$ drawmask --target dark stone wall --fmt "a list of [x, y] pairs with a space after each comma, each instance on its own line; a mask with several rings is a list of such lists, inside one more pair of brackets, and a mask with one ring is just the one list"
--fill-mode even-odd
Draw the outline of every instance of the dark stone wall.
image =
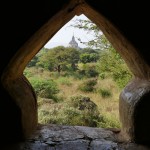
[[15, 142], [22, 139], [22, 134], [21, 117], [21, 112], [19, 108], [16, 104], [11, 98], [7, 92], [0, 86], [0, 101], [1, 99], [0, 106], [0, 121], [1, 119], [0, 126], [1, 131], [0, 140], [0, 148], [2, 144], [11, 143]]
[[146, 143], [150, 144], [149, 142], [150, 130], [149, 131], [150, 123], [150, 119], [149, 115], [150, 109], [150, 91], [142, 97], [142, 99], [137, 106], [136, 106], [134, 119], [135, 131], [136, 142], [141, 143], [148, 144]]
[[[2, 53], [3, 53], [0, 57], [0, 73], [5, 67], [9, 60], [14, 54], [30, 36], [34, 33], [51, 17], [66, 4], [68, 4], [69, 0], [62, 0], [58, 2], [53, 0], [51, 1], [47, 0], [32, 2], [23, 0], [25, 1], [4, 1], [1, 5], [1, 15], [0, 19], [1, 23], [1, 36], [2, 38], [1, 47], [3, 47]], [[150, 24], [148, 20], [150, 12], [148, 1], [138, 1], [132, 2], [128, 0], [121, 0], [123, 1], [118, 0], [114, 1], [104, 0], [98, 1], [100, 0], [87, 0], [85, 1], [95, 9], [100, 12], [110, 20], [113, 24], [117, 26], [120, 30], [126, 37], [128, 39], [134, 44], [134, 46], [138, 48], [140, 53], [146, 61], [150, 64], [149, 57], [150, 53], [149, 48], [149, 38], [146, 38], [150, 32], [149, 28]]]
[[[11, 59], [22, 45], [45, 23], [55, 14], [67, 4], [68, 4], [69, 0], [65, 0], [57, 1], [51, 0], [36, 1], [31, 3], [31, 1], [27, 1], [23, 0], [24, 1], [4, 1], [0, 6], [0, 7], [4, 9], [0, 9], [1, 35], [2, 40], [1, 44], [0, 65], [0, 76]], [[149, 18], [150, 10], [146, 1], [139, 1], [141, 2], [136, 1], [134, 3], [128, 0], [121, 0], [123, 1], [118, 0], [114, 1], [106, 0], [87, 0], [85, 1], [93, 7], [93, 8], [101, 13], [112, 22], [129, 41], [136, 47], [138, 52], [145, 61], [146, 63], [150, 65], [150, 61], [149, 56], [150, 56], [149, 43], [149, 38], [147, 38], [150, 32], [148, 20]], [[20, 119], [21, 115], [21, 111], [14, 101], [4, 89], [0, 81], [0, 95], [1, 99], [0, 106], [0, 113], [1, 119], [0, 128], [2, 131], [1, 135], [5, 137], [6, 135], [6, 139], [14, 139], [21, 136], [21, 131], [22, 131]], [[8, 138], [7, 133], [11, 133]]]
[[5, 1], [1, 4], [1, 8], [4, 8], [0, 10], [1, 15], [0, 19], [1, 25], [1, 34], [2, 40], [1, 45], [3, 48], [2, 53], [0, 56], [0, 74], [11, 58], [16, 52], [33, 34], [46, 22], [57, 12], [65, 5], [67, 4], [69, 0], [62, 0], [58, 2], [54, 0], [50, 1], [49, 0], [37, 1], [32, 1], [34, 2], [24, 0], [22, 1]]
[[[56, 1], [43, 0], [42, 2], [40, 1], [36, 1], [31, 3], [31, 1], [4, 1], [1, 5], [0, 13], [1, 31], [1, 36], [2, 40], [1, 44], [0, 65], [0, 75], [1, 77], [2, 73], [12, 57], [13, 57], [18, 50], [43, 24], [65, 5], [70, 0], [60, 1], [59, 3]], [[4, 141], [9, 142], [15, 141], [22, 138], [21, 112], [19, 108], [14, 101], [5, 90], [0, 81], [0, 115], [1, 121], [0, 125], [1, 133], [0, 144], [3, 144]]]
[[149, 119], [150, 109], [149, 110], [150, 102], [150, 82], [149, 82], [146, 80], [136, 79], [134, 79], [125, 87], [120, 95], [119, 107], [120, 119], [122, 123], [122, 131], [124, 135], [132, 141], [139, 143], [145, 144], [149, 144], [150, 138], [150, 123]]
[[115, 25], [134, 46], [138, 49], [140, 54], [144, 56], [143, 57], [148, 64], [150, 65], [150, 61], [149, 56], [150, 56], [149, 45], [149, 38], [150, 30], [149, 25], [150, 27], [150, 22], [148, 22], [149, 15], [150, 13], [150, 8], [148, 2], [149, 1], [143, 0], [145, 1], [140, 1], [120, 0], [111, 1], [107, 0], [95, 0], [93, 3], [93, 0], [86, 0], [90, 5], [98, 11], [100, 12]]

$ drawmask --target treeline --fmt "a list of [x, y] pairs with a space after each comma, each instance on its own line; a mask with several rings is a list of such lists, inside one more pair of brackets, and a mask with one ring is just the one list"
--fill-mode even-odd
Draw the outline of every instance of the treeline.
[[[89, 48], [78, 50], [70, 47], [66, 47], [60, 46], [50, 49], [42, 48], [40, 52], [30, 61], [24, 72], [24, 74], [28, 79], [32, 85], [38, 98], [38, 106], [39, 110], [38, 114], [39, 122], [42, 123], [49, 123], [73, 125], [81, 125], [97, 127], [120, 127], [119, 119], [111, 113], [113, 112], [117, 114], [118, 103], [115, 102], [119, 99], [115, 95], [127, 84], [132, 77], [132, 75], [125, 63], [118, 53], [114, 49], [110, 44], [110, 47], [104, 50], [96, 50]], [[99, 106], [93, 107], [94, 101], [99, 101], [97, 102], [102, 104]], [[107, 100], [109, 98], [109, 102], [106, 106]], [[83, 94], [80, 95], [79, 96], [78, 92]], [[105, 111], [109, 110], [110, 112]]]
[[78, 74], [78, 77], [81, 78], [84, 76], [87, 77], [99, 77], [103, 79], [108, 77], [112, 77], [115, 82], [117, 83], [120, 88], [123, 88], [132, 77], [132, 75], [125, 63], [124, 61], [111, 45], [108, 46], [110, 47], [104, 50], [101, 50], [89, 48], [80, 49], [80, 50], [70, 47], [59, 46], [51, 49], [43, 48], [41, 50], [29, 63], [26, 67], [40, 67], [40, 68], [48, 70], [52, 72], [58, 72], [59, 74], [62, 72], [67, 72], [65, 73], [74, 76], [72, 75]]
[[81, 63], [85, 64], [89, 63], [96, 62], [99, 60], [99, 52], [98, 50], [94, 50], [90, 48], [86, 48], [78, 50], [74, 48], [70, 47], [59, 46], [51, 49], [44, 48], [32, 59], [27, 66], [28, 67], [40, 67], [44, 69], [46, 69], [50, 71], [56, 71], [59, 73], [62, 71], [66, 71], [69, 69], [75, 70], [74, 71], [78, 69], [78, 64]]

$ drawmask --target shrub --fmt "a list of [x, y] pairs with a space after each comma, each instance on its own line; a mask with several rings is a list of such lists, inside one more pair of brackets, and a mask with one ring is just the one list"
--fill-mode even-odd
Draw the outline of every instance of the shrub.
[[[101, 120], [101, 116], [98, 109], [97, 105], [92, 101], [91, 102], [90, 98], [82, 95], [76, 95], [78, 96], [73, 96], [70, 98], [71, 102], [70, 100], [69, 106], [75, 108], [72, 110], [71, 108], [71, 113], [69, 110], [69, 114], [71, 114], [71, 118], [75, 117], [73, 118], [76, 120], [76, 124], [78, 125], [82, 125], [87, 126], [96, 127], [98, 126], [98, 122]], [[77, 111], [72, 111], [75, 110]], [[79, 115], [80, 113], [80, 117]]]
[[96, 70], [95, 68], [88, 68], [90, 69], [86, 70], [86, 76], [89, 77], [97, 77], [99, 74]]
[[120, 127], [120, 125], [119, 120], [116, 120], [115, 116], [105, 114], [101, 115], [99, 110], [97, 106], [89, 97], [82, 95], [77, 95], [70, 97], [70, 98], [67, 103], [54, 103], [50, 105], [50, 108], [52, 109], [45, 109], [45, 108], [41, 106], [39, 109], [38, 115], [39, 123], [45, 123], [43, 124], [50, 123], [65, 125], [78, 125], [82, 126], [99, 127], [105, 128], [112, 127]]
[[132, 76], [127, 67], [126, 66], [126, 70], [123, 68], [125, 68], [122, 64], [122, 68], [121, 68], [118, 70], [116, 69], [113, 74], [113, 79], [117, 84], [119, 87], [120, 88], [121, 88], [125, 87], [130, 80], [131, 80]]
[[105, 89], [99, 89], [99, 91], [100, 95], [104, 98], [107, 98], [112, 96], [112, 94], [109, 90]]
[[102, 80], [105, 79], [105, 75], [106, 77], [105, 73], [100, 73], [99, 76]]
[[106, 114], [104, 116], [103, 114], [102, 120], [98, 122], [98, 127], [105, 128], [121, 128], [121, 124], [120, 124], [119, 120], [116, 119], [114, 115], [114, 117]]
[[36, 93], [39, 97], [48, 98], [50, 98], [54, 100], [57, 100], [57, 97], [56, 99], [55, 94], [56, 94], [60, 91], [59, 90], [57, 86], [56, 82], [52, 81], [54, 80], [48, 79], [49, 80], [38, 78], [30, 78], [30, 81]]
[[61, 124], [59, 123], [63, 122], [63, 118], [61, 117], [57, 117], [58, 114], [55, 113], [57, 113], [56, 110], [52, 110], [52, 111], [40, 109], [38, 112], [38, 117], [39, 123], [46, 124], [50, 123], [53, 124]]
[[97, 77], [99, 74], [96, 68], [96, 67], [95, 63], [90, 63], [92, 64], [84, 64], [83, 67], [83, 71], [85, 76], [89, 78], [93, 77]]
[[83, 91], [84, 92], [93, 92], [95, 90], [95, 86], [97, 83], [97, 79], [92, 79], [85, 81], [80, 85], [79, 86], [79, 90]]
[[26, 68], [23, 73], [25, 77], [26, 76], [28, 78], [29, 78], [34, 75], [32, 73], [28, 68]]
[[64, 116], [66, 116], [65, 119], [65, 123], [68, 125], [83, 125], [81, 118], [81, 116], [82, 112], [79, 110], [73, 107], [66, 107], [66, 109], [64, 111]]
[[78, 108], [79, 110], [83, 110], [87, 109], [91, 111], [95, 110], [97, 106], [94, 102], [90, 100], [90, 98], [85, 96], [80, 95], [74, 96], [73, 96], [69, 99], [71, 99], [71, 104], [69, 104], [75, 108]]

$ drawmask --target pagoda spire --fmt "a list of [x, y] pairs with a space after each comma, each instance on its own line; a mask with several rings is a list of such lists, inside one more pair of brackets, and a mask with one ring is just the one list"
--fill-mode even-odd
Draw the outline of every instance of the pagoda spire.
[[76, 41], [74, 35], [74, 31], [73, 34], [72, 39], [69, 43], [69, 47], [71, 47], [75, 48], [80, 49], [77, 42]]

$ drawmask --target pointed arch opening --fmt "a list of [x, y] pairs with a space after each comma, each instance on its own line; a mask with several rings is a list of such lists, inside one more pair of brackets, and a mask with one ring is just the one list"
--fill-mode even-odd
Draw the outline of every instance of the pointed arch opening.
[[36, 97], [32, 88], [30, 84], [27, 80], [23, 75], [23, 72], [26, 66], [30, 61], [40, 50], [53, 36], [60, 28], [72, 18], [76, 15], [84, 14], [98, 26], [117, 51], [120, 54], [127, 64], [132, 73], [138, 78], [147, 79], [149, 76], [149, 72], [146, 70], [149, 70], [148, 66], [144, 63], [142, 58], [139, 55], [136, 50], [125, 38], [113, 24], [112, 24], [103, 16], [87, 4], [83, 2], [72, 1], [59, 12], [37, 31], [18, 51], [12, 59], [5, 70], [2, 77], [2, 82], [4, 86], [8, 92], [12, 97], [21, 110], [21, 116], [22, 114], [21, 120], [24, 132], [25, 137], [29, 135], [37, 126], [37, 106]]
[[34, 57], [28, 64], [24, 71], [24, 74], [33, 86], [37, 96], [38, 102], [38, 121], [43, 124], [52, 123], [66, 125], [78, 125], [96, 127], [105, 127], [118, 128], [120, 127], [119, 116], [119, 95], [122, 89], [127, 83], [132, 76], [120, 56], [108, 41], [100, 29], [90, 20], [82, 14], [80, 16], [76, 16], [61, 28], [53, 38], [49, 40], [39, 52]]

